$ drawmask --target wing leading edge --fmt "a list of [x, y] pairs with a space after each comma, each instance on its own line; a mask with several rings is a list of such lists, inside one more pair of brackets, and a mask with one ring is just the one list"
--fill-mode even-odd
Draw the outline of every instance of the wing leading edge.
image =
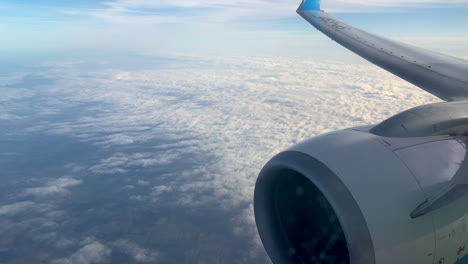
[[320, 31], [341, 45], [374, 64], [394, 74], [440, 98], [447, 101], [454, 101], [463, 100], [468, 98], [468, 61], [415, 47], [381, 37], [358, 28], [341, 21], [321, 10], [320, 9], [320, 0], [304, 0], [296, 12]]

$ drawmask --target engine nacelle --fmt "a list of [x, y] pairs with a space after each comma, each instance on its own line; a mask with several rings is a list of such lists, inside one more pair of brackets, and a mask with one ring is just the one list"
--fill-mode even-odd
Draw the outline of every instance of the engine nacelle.
[[462, 263], [467, 243], [466, 216], [468, 204], [464, 179], [468, 176], [465, 141], [460, 137], [440, 136], [409, 138], [388, 138], [375, 135], [369, 132], [368, 127], [334, 132], [305, 141], [277, 155], [265, 165], [260, 174], [255, 188], [254, 207], [257, 227], [265, 249], [274, 263], [316, 263], [387, 264]]

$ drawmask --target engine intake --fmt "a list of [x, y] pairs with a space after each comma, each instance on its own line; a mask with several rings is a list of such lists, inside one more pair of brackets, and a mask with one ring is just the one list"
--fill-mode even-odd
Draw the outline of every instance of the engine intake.
[[271, 199], [273, 212], [272, 220], [277, 222], [276, 226], [285, 246], [284, 250], [289, 256], [293, 263], [321, 262], [322, 263], [349, 263], [349, 254], [345, 237], [340, 223], [331, 205], [318, 188], [304, 176], [294, 171], [285, 169], [281, 171], [277, 181], [275, 184]]
[[[298, 152], [282, 152], [269, 162], [260, 173], [256, 186], [254, 203], [257, 226], [264, 245], [273, 262], [289, 264], [304, 263], [328, 263], [332, 264], [361, 263], [373, 263], [373, 250], [366, 224], [356, 204], [347, 189], [335, 174], [316, 159]], [[363, 258], [367, 262], [362, 262]]]

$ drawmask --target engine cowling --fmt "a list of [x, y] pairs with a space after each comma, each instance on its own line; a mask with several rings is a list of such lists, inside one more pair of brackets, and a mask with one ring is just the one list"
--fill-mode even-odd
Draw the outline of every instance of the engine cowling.
[[[463, 139], [446, 136], [439, 136], [412, 138], [388, 138], [375, 135], [364, 128], [339, 131], [314, 138], [301, 143], [277, 155], [267, 163], [260, 174], [255, 188], [254, 207], [257, 226], [262, 242], [273, 263], [350, 263], [354, 264], [413, 263], [457, 263], [465, 254], [465, 245], [467, 238], [465, 215], [468, 210], [468, 198], [465, 192], [459, 190], [456, 196], [440, 193], [453, 183], [465, 166], [466, 147]], [[428, 204], [426, 211], [415, 217], [411, 214], [423, 204]]]

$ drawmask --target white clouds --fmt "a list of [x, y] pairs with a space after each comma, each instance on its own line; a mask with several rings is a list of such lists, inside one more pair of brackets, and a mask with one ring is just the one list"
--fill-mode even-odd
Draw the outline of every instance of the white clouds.
[[[156, 1], [140, 0], [136, 1], [120, 0], [111, 2], [107, 2], [108, 8], [94, 11], [92, 15], [105, 20], [115, 23], [131, 23], [149, 24], [172, 23], [185, 23], [189, 22], [196, 23], [201, 23], [211, 21], [226, 21], [245, 16], [261, 16], [265, 17], [292, 16], [297, 6], [287, 1], [277, 1], [255, 0], [248, 1], [244, 0], [228, 1], [214, 1], [210, 0], [196, 1], [191, 0], [171, 1]], [[166, 10], [172, 8], [177, 8], [176, 12], [167, 12]]]
[[[326, 49], [333, 53], [340, 52], [336, 45], [322, 45], [313, 39], [319, 36], [294, 12], [301, 1], [280, 0], [274, 1], [263, 0], [199, 1], [163, 1], [141, 0], [137, 1], [117, 0], [97, 4], [91, 9], [73, 9], [73, 3], [65, 12], [68, 16], [73, 15], [79, 21], [74, 23], [64, 19], [58, 26], [42, 25], [40, 30], [31, 35], [31, 30], [20, 25], [4, 28], [13, 35], [21, 35], [21, 38], [10, 38], [2, 45], [14, 48], [19, 46], [31, 48], [31, 41], [43, 48], [55, 49], [65, 47], [90, 49], [138, 52], [156, 54], [199, 54], [286, 55], [300, 55], [311, 50]], [[468, 7], [468, 0], [450, 1], [413, 1], [395, 0], [375, 1], [353, 0], [348, 1], [326, 0], [322, 3], [326, 10], [333, 13], [342, 12], [389, 12], [389, 6], [392, 12], [408, 12], [408, 5], [419, 8], [432, 7]], [[429, 31], [415, 23], [415, 28], [407, 36], [420, 36], [424, 34], [441, 35], [447, 30], [439, 28]], [[449, 23], [447, 19], [441, 19], [446, 27], [459, 34], [463, 34], [463, 27], [457, 29], [457, 22]], [[375, 22], [360, 18], [362, 25], [370, 25]], [[325, 58], [338, 58], [316, 52], [315, 56], [321, 55]], [[457, 52], [458, 55], [466, 54], [466, 47], [463, 52]], [[438, 26], [440, 22], [434, 22], [433, 26]], [[398, 23], [394, 28], [399, 28]], [[405, 33], [410, 28], [405, 28]]]
[[156, 166], [167, 165], [171, 163], [179, 156], [175, 153], [136, 153], [129, 155], [122, 153], [117, 153], [113, 155], [113, 156], [100, 161], [100, 163], [89, 168], [90, 171], [97, 174], [106, 174], [123, 173], [127, 172], [129, 168], [136, 167], [149, 167]]
[[49, 182], [46, 186], [42, 187], [26, 188], [22, 194], [28, 196], [28, 195], [37, 196], [44, 196], [59, 195], [70, 194], [69, 188], [77, 186], [83, 183], [81, 182], [83, 181], [68, 177], [63, 177]]
[[[113, 263], [112, 252], [118, 252], [127, 255], [134, 261], [130, 263], [159, 263], [161, 253], [157, 250], [153, 248], [145, 248], [132, 241], [125, 239], [120, 239], [106, 243], [98, 240], [94, 237], [87, 237], [78, 241], [75, 239], [66, 239], [63, 235], [56, 231], [46, 231], [51, 229], [42, 228], [33, 231], [32, 243], [39, 243], [48, 247], [55, 247], [60, 251], [73, 249], [68, 257], [64, 257], [52, 260], [49, 258], [55, 254], [51, 253], [45, 254], [42, 258], [44, 262], [56, 264], [88, 264], [109, 263]], [[28, 225], [37, 225], [41, 220], [36, 220]], [[19, 227], [11, 226], [10, 228], [16, 229]], [[59, 255], [64, 255], [60, 253]]]
[[15, 72], [15, 73], [8, 75], [5, 76], [5, 75], [0, 76], [0, 86], [5, 86], [16, 84], [21, 81], [21, 80], [27, 76], [27, 73], [23, 72]]
[[[154, 186], [151, 191], [151, 200], [152, 202], [156, 202], [160, 200], [162, 198], [168, 193], [172, 192], [176, 189], [170, 186], [160, 185], [158, 186]], [[135, 197], [139, 199], [136, 200], [146, 200], [145, 198], [140, 196], [141, 197]]]
[[0, 120], [14, 120], [23, 119], [24, 117], [16, 115], [6, 113], [2, 113], [1, 115], [0, 113]]
[[[234, 57], [230, 58], [201, 58], [190, 65], [168, 69], [129, 72], [110, 71], [96, 78], [89, 78], [85, 81], [94, 89], [78, 88], [73, 85], [82, 82], [79, 77], [67, 76], [71, 73], [65, 70], [61, 75], [69, 77], [64, 81], [58, 80], [61, 90], [52, 89], [50, 97], [67, 97], [76, 102], [94, 102], [98, 100], [106, 103], [103, 113], [92, 117], [82, 117], [77, 122], [53, 123], [35, 129], [70, 136], [108, 148], [117, 148], [149, 143], [162, 138], [163, 143], [152, 146], [155, 152], [120, 152], [103, 159], [89, 168], [92, 173], [101, 174], [125, 173], [135, 169], [166, 166], [180, 159], [182, 154], [190, 153], [196, 161], [198, 153], [211, 156], [210, 160], [200, 160], [200, 164], [189, 170], [179, 171], [164, 175], [173, 183], [153, 188], [153, 195], [147, 198], [155, 201], [169, 192], [177, 193], [176, 203], [187, 205], [201, 204], [211, 201], [231, 207], [250, 202], [256, 175], [263, 164], [275, 153], [306, 138], [337, 129], [379, 122], [391, 115], [414, 106], [436, 101], [432, 96], [395, 77], [373, 66], [351, 65], [339, 63], [325, 63], [293, 58]], [[70, 82], [74, 77], [79, 80]]]
[[59, 231], [60, 225], [66, 218], [64, 212], [56, 209], [54, 205], [40, 202], [23, 201], [14, 203], [8, 205], [0, 206], [0, 233], [2, 233], [2, 239], [0, 247], [12, 250], [17, 248], [22, 244], [17, 240], [18, 234], [24, 234], [28, 241], [27, 249], [31, 248], [38, 244], [42, 246], [46, 245], [48, 246], [67, 247], [74, 243], [64, 237]]
[[[196, 19], [198, 22], [212, 20], [227, 20], [244, 17], [265, 17], [269, 18], [293, 16], [301, 1], [279, 0], [274, 1], [266, 0], [250, 0], [220, 1], [204, 0], [200, 1], [190, 0], [171, 1], [167, 0], [160, 1], [142, 0], [135, 1], [125, 0], [110, 1], [106, 3], [107, 9], [98, 10], [93, 13], [95, 16], [115, 22], [140, 23], [162, 23], [175, 22], [179, 21], [180, 17]], [[411, 1], [401, 0], [375, 0], [371, 1], [357, 0], [324, 0], [321, 5], [329, 11], [348, 12], [365, 11], [369, 12], [382, 11], [389, 7], [422, 7], [422, 8], [455, 6], [461, 4], [467, 4], [468, 0], [449, 0], [445, 1], [437, 0], [415, 0]], [[170, 8], [178, 8], [179, 12], [168, 13], [164, 10]], [[193, 11], [183, 13], [184, 9]]]
[[[414, 106], [436, 101], [432, 96], [372, 66], [349, 65], [337, 63], [323, 63], [298, 59], [274, 58], [232, 58], [228, 59], [214, 59], [209, 62], [212, 66], [199, 68], [190, 66], [182, 69], [133, 72], [125, 72], [125, 82], [120, 78], [107, 84], [118, 90], [118, 96], [109, 93], [106, 100], [115, 102], [114, 106], [124, 106], [125, 111], [116, 111], [111, 120], [120, 120], [118, 127], [127, 122], [132, 126], [137, 125], [133, 116], [138, 115], [146, 117], [138, 119], [140, 127], [155, 122], [159, 124], [158, 131], [172, 131], [166, 135], [180, 135], [184, 138], [191, 138], [190, 142], [184, 141], [167, 146], [155, 146], [159, 149], [179, 147], [181, 151], [190, 151], [207, 153], [213, 156], [210, 162], [202, 163], [187, 171], [170, 173], [166, 178], [171, 180], [172, 184], [155, 186], [149, 196], [135, 195], [132, 199], [158, 204], [170, 194], [174, 194], [173, 206], [181, 205], [189, 207], [215, 204], [221, 208], [232, 209], [251, 202], [255, 178], [262, 165], [274, 154], [294, 143], [328, 131], [359, 125], [376, 123], [391, 115]], [[246, 212], [233, 224], [236, 233], [253, 237], [253, 245], [258, 245], [252, 215]], [[125, 168], [126, 161], [107, 168]], [[159, 132], [149, 130], [139, 132], [140, 136]], [[80, 94], [82, 101], [92, 95]], [[86, 129], [92, 132], [93, 125]]]
[[[100, 147], [120, 150], [86, 168], [94, 174], [119, 174], [146, 168], [165, 167], [180, 160], [184, 153], [189, 153], [197, 164], [194, 168], [169, 173], [164, 177], [172, 183], [155, 186], [146, 198], [139, 193], [139, 200], [159, 201], [167, 193], [177, 193], [174, 203], [193, 205], [215, 202], [231, 208], [251, 201], [255, 178], [262, 165], [275, 153], [293, 144], [312, 136], [337, 129], [378, 122], [391, 115], [414, 106], [436, 101], [433, 97], [373, 66], [351, 65], [339, 63], [324, 63], [294, 58], [232, 57], [228, 58], [193, 58], [191, 64], [175, 65], [173, 69], [150, 70], [129, 72], [114, 70], [100, 72], [95, 77], [83, 79], [70, 67], [55, 69], [54, 76], [58, 88], [52, 87], [45, 92], [46, 98], [56, 98], [58, 106], [51, 102], [49, 107], [59, 107], [66, 102], [83, 103], [99, 102], [103, 106], [96, 115], [79, 117], [76, 122], [46, 123], [31, 130], [54, 134], [72, 136]], [[23, 194], [41, 196], [67, 193], [70, 186], [67, 181], [79, 185], [79, 180], [63, 179], [40, 187], [26, 189]], [[139, 152], [126, 148], [148, 143], [152, 151]], [[83, 172], [85, 167], [75, 163], [72, 169]], [[210, 160], [197, 160], [198, 155], [210, 156]]]
[[29, 211], [33, 209], [35, 205], [36, 204], [30, 201], [25, 201], [23, 202], [18, 202], [11, 204], [0, 206], [0, 216], [12, 216], [25, 212]]
[[[33, 198], [35, 202], [29, 201], [25, 201], [13, 203], [8, 205], [0, 206], [0, 233], [2, 233], [2, 240], [0, 247], [13, 251], [18, 249], [25, 254], [29, 254], [29, 250], [48, 248], [50, 249], [36, 256], [37, 261], [51, 263], [50, 258], [55, 255], [48, 252], [52, 248], [57, 248], [57, 250], [67, 250], [77, 245], [74, 239], [67, 236], [67, 230], [64, 231], [64, 227], [67, 223], [75, 219], [69, 219], [67, 212], [68, 208], [61, 207], [62, 200], [59, 196], [71, 194], [69, 189], [82, 184], [82, 181], [69, 177], [63, 177], [46, 182], [43, 187], [27, 188], [23, 189], [24, 186], [18, 186], [14, 188], [15, 194], [10, 198], [19, 200], [27, 196]], [[62, 261], [56, 263], [87, 263], [85, 262], [80, 262], [79, 258], [75, 257], [72, 262]], [[18, 234], [23, 234], [26, 242], [23, 243], [17, 239]], [[30, 182], [37, 182], [31, 178]], [[26, 243], [26, 250], [22, 249]], [[53, 199], [44, 199], [46, 198], [55, 198]]]
[[5, 120], [16, 120], [25, 118], [25, 116], [19, 115], [14, 113], [24, 108], [27, 104], [22, 101], [33, 97], [36, 93], [33, 89], [19, 88], [7, 88], [1, 87], [2, 84], [7, 86], [13, 84], [18, 81], [15, 74], [13, 77], [9, 78], [0, 79], [0, 95], [1, 93], [2, 95], [0, 98], [0, 121]]
[[[54, 12], [49, 13], [27, 14], [22, 11], [32, 9], [19, 5], [16, 13], [25, 15], [27, 23], [17, 21], [3, 26], [7, 38], [0, 43], [2, 47], [10, 49], [24, 48], [30, 50], [56, 50], [66, 47], [73, 50], [82, 49], [96, 49], [102, 51], [113, 50], [119, 52], [123, 50], [164, 54], [244, 54], [276, 55], [292, 54], [299, 55], [308, 51], [310, 46], [322, 48], [310, 35], [317, 38], [318, 33], [306, 32], [306, 22], [301, 20], [294, 12], [301, 1], [281, 0], [271, 1], [267, 0], [191, 1], [115, 0], [89, 4], [90, 9], [81, 9], [82, 5], [69, 2], [63, 5], [49, 4], [56, 7], [49, 10], [57, 11], [58, 6], [67, 6], [66, 10], [60, 10], [67, 16], [61, 16]], [[434, 0], [415, 0], [411, 1], [399, 0], [376, 0], [372, 1], [356, 0], [323, 0], [323, 7], [330, 12], [380, 12], [389, 10], [407, 12], [409, 7], [425, 8], [448, 7], [468, 7], [467, 0], [438, 1]], [[427, 24], [433, 31], [428, 31], [417, 25], [409, 35], [420, 35], [424, 32], [436, 35], [443, 34], [447, 29], [434, 28]], [[442, 13], [440, 21], [444, 21], [452, 31], [463, 34], [463, 27], [457, 29], [457, 22], [450, 24]], [[337, 51], [336, 46], [325, 46], [330, 50]], [[369, 25], [375, 22], [363, 19]], [[52, 21], [45, 20], [44, 17], [50, 17]], [[466, 55], [466, 47], [464, 52], [457, 53]], [[440, 23], [435, 21], [432, 26]]]
[[149, 181], [139, 180], [137, 181], [137, 185], [142, 186], [147, 186], [151, 183]]
[[[264, 0], [248, 0], [222, 1], [204, 0], [200, 1], [188, 0], [171, 1], [167, 0], [160, 1], [142, 0], [133, 1], [127, 0], [116, 0], [105, 3], [107, 8], [94, 10], [90, 14], [95, 17], [114, 23], [123, 24], [150, 24], [199, 23], [229, 21], [245, 17], [266, 18], [270, 18], [290, 17], [295, 15], [295, 11], [299, 5], [301, 1], [279, 0], [274, 1]], [[379, 12], [387, 10], [390, 6], [394, 8], [409, 7], [427, 8], [446, 7], [464, 5], [468, 4], [468, 0], [449, 0], [445, 1], [437, 0], [415, 0], [411, 1], [401, 0], [375, 0], [371, 1], [359, 0], [324, 0], [322, 3], [323, 8], [331, 12]], [[175, 9], [177, 11], [169, 12], [167, 10]]]
[[98, 241], [92, 241], [81, 248], [74, 253], [68, 258], [61, 259], [53, 261], [54, 264], [95, 264], [102, 263], [106, 262], [108, 258], [111, 253], [111, 249], [104, 245]]
[[[326, 49], [331, 53], [339, 51], [336, 46], [322, 46], [312, 39], [318, 35], [313, 30], [305, 31], [306, 22], [298, 23], [300, 19], [295, 12], [301, 1], [279, 0], [274, 1], [264, 0], [239, 0], [221, 1], [201, 0], [162, 1], [142, 0], [135, 1], [126, 0], [106, 1], [105, 7], [86, 12], [90, 16], [111, 26], [106, 30], [95, 34], [105, 36], [106, 40], [99, 38], [99, 47], [120, 49], [130, 47], [134, 50], [145, 51], [150, 53], [221, 54], [275, 54], [293, 54], [298, 55], [314, 49]], [[415, 8], [468, 7], [468, 0], [415, 0], [411, 1], [401, 0], [375, 0], [371, 1], [361, 0], [323, 0], [322, 4], [324, 9], [332, 13], [362, 13], [385, 12], [408, 12], [408, 8]], [[420, 36], [424, 34], [441, 35], [447, 30], [426, 31], [415, 23], [412, 34], [404, 33], [409, 36]], [[444, 23], [459, 35], [464, 32], [456, 29], [457, 23], [449, 24], [445, 18]], [[292, 27], [292, 22], [283, 20], [295, 17], [298, 21]], [[364, 19], [363, 25], [370, 24], [374, 22]], [[457, 52], [458, 55], [466, 54], [466, 47], [463, 52]], [[442, 47], [448, 43], [444, 42]], [[458, 47], [465, 47], [459, 44]], [[334, 58], [330, 56], [324, 58]]]
[[[279, 151], [302, 140], [332, 130], [379, 122], [391, 115], [415, 106], [437, 101], [434, 97], [372, 66], [326, 63], [297, 58], [231, 57], [227, 58], [195, 58], [185, 59], [164, 69], [133, 71], [105, 70], [85, 78], [75, 68], [56, 68], [51, 74], [57, 85], [41, 92], [45, 98], [53, 99], [44, 107], [67, 108], [67, 103], [87, 105], [97, 103], [92, 114], [77, 114], [76, 118], [59, 122], [42, 122], [31, 131], [71, 137], [102, 150], [94, 164], [66, 164], [66, 168], [79, 174], [124, 174], [127, 179], [122, 185], [119, 199], [131, 199], [133, 203], [153, 206], [171, 206], [197, 210], [198, 206], [213, 208], [220, 211], [239, 214], [232, 221], [232, 231], [252, 245], [252, 255], [260, 247], [256, 234], [251, 205], [254, 185], [258, 172], [266, 161]], [[130, 256], [136, 261], [145, 262], [159, 261], [159, 253], [142, 247], [126, 238], [115, 242], [88, 240], [67, 259], [58, 259], [55, 263], [96, 263], [110, 259], [111, 248]], [[63, 177], [40, 186], [24, 190], [23, 194], [41, 197], [68, 193], [72, 187], [82, 184], [80, 180], [70, 177]], [[31, 204], [0, 208], [4, 215], [24, 212]], [[156, 167], [166, 170], [150, 179], [137, 179], [139, 172], [153, 171]], [[58, 233], [48, 229], [36, 237], [37, 241], [48, 241]], [[58, 235], [61, 244], [68, 249], [77, 245]]]
[[0, 103], [3, 102], [17, 100], [22, 100], [33, 96], [37, 93], [34, 90], [25, 88], [1, 88], [0, 86], [0, 93], [5, 95], [0, 98]]
[[130, 136], [122, 134], [114, 134], [107, 137], [108, 139], [100, 143], [100, 144], [107, 145], [126, 145], [131, 144], [135, 142], [134, 138]]
[[152, 249], [146, 249], [141, 247], [135, 243], [128, 240], [120, 239], [111, 244], [113, 245], [113, 246], [122, 252], [130, 256], [138, 263], [158, 263], [158, 260], [159, 254], [156, 250]]

